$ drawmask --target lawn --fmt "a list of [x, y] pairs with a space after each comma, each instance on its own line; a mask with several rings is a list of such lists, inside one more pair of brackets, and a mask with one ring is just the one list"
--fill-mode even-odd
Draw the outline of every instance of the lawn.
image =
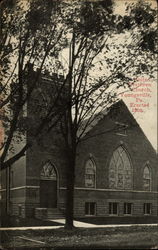
[[15, 216], [6, 216], [2, 218], [1, 219], [1, 227], [23, 227], [40, 226], [59, 226], [62, 224], [60, 223], [59, 223], [51, 221], [42, 220], [33, 218], [29, 217], [31, 218], [19, 218]]
[[97, 225], [101, 225], [120, 224], [143, 224], [158, 223], [158, 217], [156, 216], [136, 217], [132, 216], [128, 216], [124, 217], [119, 216], [117, 217], [90, 217], [76, 218], [77, 221], [85, 222], [90, 223]]
[[130, 227], [104, 228], [98, 228], [96, 229], [92, 228], [90, 229], [76, 228], [70, 231], [64, 229], [64, 228], [49, 230], [44, 230], [14, 231], [4, 232], [2, 237], [4, 241], [3, 245], [5, 249], [9, 249], [9, 247], [19, 247], [20, 250], [22, 250], [22, 247], [28, 247], [29, 250], [32, 247], [43, 247], [53, 247], [53, 249], [81, 249], [90, 249], [99, 248], [110, 249], [114, 248], [125, 249], [158, 249], [158, 226], [136, 226], [128, 228]]

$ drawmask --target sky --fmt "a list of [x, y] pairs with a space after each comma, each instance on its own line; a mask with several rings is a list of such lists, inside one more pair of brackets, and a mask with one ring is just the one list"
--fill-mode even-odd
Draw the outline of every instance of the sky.
[[[138, 79], [136, 80], [136, 84], [138, 84], [141, 86], [134, 92], [129, 90], [127, 93], [130, 94], [134, 93], [137, 94], [148, 94], [148, 90], [150, 95], [149, 97], [143, 97], [139, 98], [142, 100], [137, 100], [136, 98], [130, 97], [124, 97], [123, 95], [122, 99], [125, 103], [132, 114], [155, 150], [157, 151], [157, 78], [156, 74], [153, 79], [151, 79], [146, 75], [140, 75]], [[126, 1], [122, 0], [116, 0], [115, 3], [115, 8], [114, 10], [116, 14], [124, 15], [125, 13], [126, 3], [130, 3], [134, 2], [134, 3], [138, 0], [130, 0]], [[131, 38], [128, 34], [128, 33], [122, 36], [122, 34], [117, 35], [117, 38], [115, 42], [116, 45], [124, 44], [126, 40], [126, 42], [131, 40]], [[97, 71], [97, 65], [92, 73], [91, 71], [91, 76], [100, 76], [103, 74], [107, 73], [106, 70], [106, 63], [105, 66], [105, 70], [100, 71], [98, 65], [98, 69]], [[117, 51], [114, 51], [113, 46], [112, 48], [110, 44], [111, 42], [110, 39], [108, 43], [110, 47], [109, 56], [113, 56], [114, 61], [117, 54]], [[67, 49], [62, 52], [62, 58], [64, 58], [64, 60], [68, 62], [68, 59], [69, 53]], [[146, 106], [142, 108], [142, 107], [136, 110], [133, 109], [132, 105], [138, 105], [140, 104]], [[96, 62], [97, 61], [101, 59], [104, 65], [104, 59], [102, 54], [96, 58]], [[156, 5], [156, 0], [148, 0], [148, 2], [150, 1], [154, 7], [155, 3]], [[151, 85], [145, 88], [145, 84]], [[116, 55], [114, 55], [115, 53], [116, 52]]]
[[[131, 107], [131, 103], [138, 104], [140, 104], [136, 102], [136, 98], [124, 97], [122, 98], [140, 126], [147, 137], [151, 143], [155, 150], [157, 150], [157, 83], [156, 74], [154, 79], [149, 79], [149, 77], [147, 76], [140, 76], [137, 82], [142, 83], [150, 83], [151, 85], [149, 89], [150, 89], [150, 97], [148, 98], [141, 98], [142, 103], [147, 105], [143, 110], [142, 108], [143, 112], [133, 112], [133, 107]], [[125, 12], [125, 3], [128, 2], [136, 2], [136, 0], [135, 1], [131, 0], [126, 1], [122, 0], [117, 0], [116, 3], [115, 8], [115, 12], [118, 14], [124, 14]], [[155, 0], [147, 0], [152, 2], [152, 6], [153, 5], [157, 4]], [[64, 57], [68, 57], [64, 55], [63, 54], [63, 59]], [[141, 87], [144, 88], [145, 90], [145, 87]]]
[[[152, 80], [147, 78], [149, 80], [144, 81], [144, 83], [148, 83], [147, 82], [151, 85], [150, 90], [150, 97], [147, 97], [141, 98], [142, 102], [138, 102], [137, 103], [136, 98], [128, 97], [124, 97], [122, 98], [123, 100], [126, 104], [128, 108], [138, 123], [147, 137], [151, 143], [155, 150], [157, 150], [157, 80], [156, 78]], [[133, 110], [133, 106], [136, 104], [141, 104], [142, 106], [142, 103], [147, 105], [147, 106], [140, 109], [144, 112], [139, 112], [140, 108], [139, 109], [139, 110], [135, 112]], [[140, 89], [146, 89], [146, 87], [140, 87]], [[141, 85], [142, 81], [142, 79], [140, 82], [138, 78], [138, 81]], [[134, 93], [130, 91], [129, 91], [128, 93]], [[142, 93], [140, 92], [139, 91], [135, 93]]]
[[[138, 82], [140, 83], [144, 82], [145, 83], [150, 82], [151, 85], [150, 90], [151, 90], [150, 95], [152, 97], [146, 98], [142, 98], [143, 103], [149, 103], [149, 107], [144, 108], [142, 112], [132, 112], [132, 108], [130, 104], [131, 102], [135, 102], [136, 103], [132, 98], [123, 98], [123, 100], [126, 104], [138, 123], [147, 137], [151, 143], [155, 150], [158, 150], [158, 146], [157, 137], [158, 137], [157, 132], [157, 122], [158, 118], [157, 109], [157, 95], [158, 91], [157, 80], [157, 75], [155, 75], [154, 79], [149, 79], [149, 77], [147, 76], [139, 77]], [[126, 1], [122, 0], [117, 0], [116, 3], [115, 12], [119, 14], [124, 14], [125, 12], [125, 3], [128, 2], [136, 2], [136, 0], [135, 1], [131, 0]], [[156, 0], [149, 0], [146, 2], [150, 2], [155, 9], [157, 6]]]

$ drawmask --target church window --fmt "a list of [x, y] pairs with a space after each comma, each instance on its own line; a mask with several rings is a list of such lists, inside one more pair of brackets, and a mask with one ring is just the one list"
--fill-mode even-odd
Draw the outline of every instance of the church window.
[[144, 203], [144, 214], [147, 214], [145, 215], [150, 214], [151, 214], [151, 203]]
[[146, 165], [144, 169], [143, 176], [143, 189], [146, 191], [150, 191], [151, 189], [151, 173], [150, 168]]
[[85, 168], [85, 187], [94, 188], [95, 188], [96, 176], [96, 166], [93, 160], [89, 159], [86, 163]]
[[118, 213], [118, 203], [114, 202], [110, 202], [109, 205], [109, 214], [113, 215], [117, 215]]
[[86, 202], [85, 205], [85, 215], [95, 215], [96, 213], [96, 203], [94, 202]]
[[128, 189], [128, 190], [132, 188], [132, 168], [130, 160], [128, 155], [124, 148], [121, 146], [119, 146], [113, 153], [112, 157], [110, 161], [109, 170], [109, 187], [115, 189]]
[[53, 165], [50, 161], [47, 161], [44, 165], [41, 171], [40, 175], [40, 179], [43, 180], [56, 180], [57, 178], [55, 167]]
[[132, 214], [132, 203], [124, 203], [124, 214], [128, 214], [126, 215]]

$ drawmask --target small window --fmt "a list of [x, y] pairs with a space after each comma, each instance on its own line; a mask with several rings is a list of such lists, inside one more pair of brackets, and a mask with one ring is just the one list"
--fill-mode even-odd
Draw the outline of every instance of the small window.
[[131, 214], [132, 214], [132, 203], [124, 203], [124, 214], [128, 214], [126, 215]]
[[22, 216], [22, 205], [20, 203], [18, 206], [18, 215], [21, 216]]
[[144, 214], [146, 215], [151, 214], [151, 203], [144, 203]]
[[118, 213], [118, 203], [114, 202], [112, 203], [111, 201], [109, 204], [109, 214], [117, 215]]
[[96, 213], [96, 203], [94, 202], [86, 202], [85, 205], [85, 215], [95, 215]]

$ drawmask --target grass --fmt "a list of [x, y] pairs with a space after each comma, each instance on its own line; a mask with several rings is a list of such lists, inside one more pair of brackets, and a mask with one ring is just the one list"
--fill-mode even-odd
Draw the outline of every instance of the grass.
[[7, 216], [9, 217], [4, 217], [2, 222], [1, 227], [25, 227], [29, 226], [27, 227], [36, 226], [59, 226], [63, 224], [57, 222], [44, 220], [37, 219], [31, 218], [21, 218], [14, 216]]
[[97, 225], [101, 225], [120, 224], [143, 224], [158, 223], [158, 217], [156, 216], [137, 217], [130, 216], [122, 217], [118, 216], [120, 217], [90, 217], [78, 218], [75, 220], [83, 222], [90, 223]]
[[[58, 249], [58, 248], [67, 249], [73, 248], [77, 249], [82, 248], [87, 249], [102, 248], [106, 249], [107, 248], [118, 248], [125, 249], [131, 247], [130, 249], [145, 248], [151, 249], [151, 247], [155, 248], [158, 244], [158, 226], [152, 226], [148, 227], [146, 226], [135, 226], [131, 228], [127, 227], [121, 228], [122, 227], [112, 228], [101, 228], [93, 229], [95, 228], [88, 229], [84, 228], [75, 228], [72, 230], [65, 230], [64, 228], [49, 230], [42, 230], [36, 231], [32, 230], [26, 231], [12, 231], [7, 232], [6, 240], [5, 238], [3, 244], [6, 247], [20, 247], [20, 250], [24, 247], [52, 247]], [[18, 237], [26, 237], [26, 238], [44, 242], [44, 244], [28, 241]]]

